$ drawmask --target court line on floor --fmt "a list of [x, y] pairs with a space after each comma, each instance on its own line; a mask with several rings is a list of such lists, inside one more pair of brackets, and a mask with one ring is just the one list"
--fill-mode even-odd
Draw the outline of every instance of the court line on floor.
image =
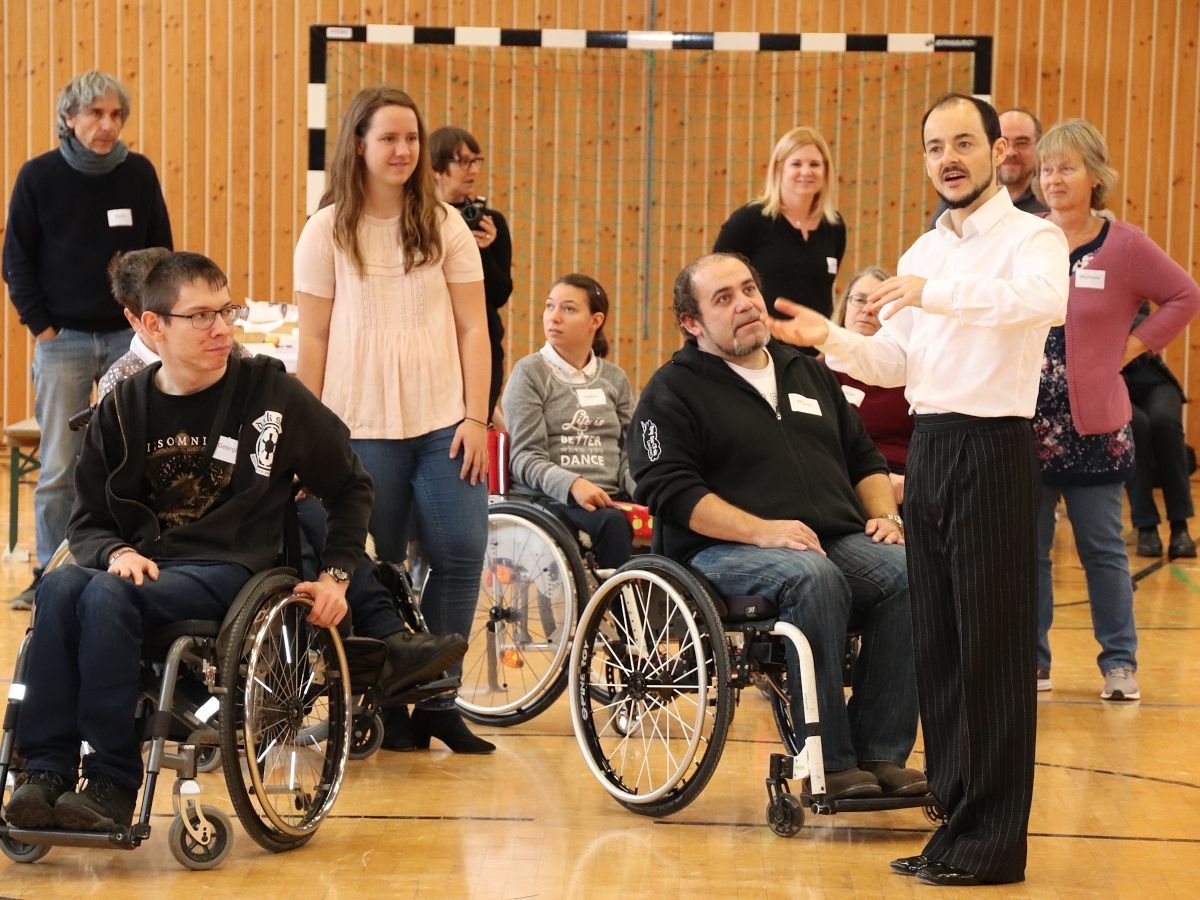
[[[1032, 838], [1075, 839], [1154, 843], [1200, 844], [1200, 838], [1188, 838], [1137, 836], [1126, 836], [1107, 834], [1031, 832], [1027, 835]], [[728, 822], [716, 821], [690, 822], [660, 819], [656, 819], [651, 824], [663, 826], [692, 827], [720, 827], [769, 828], [766, 824], [751, 822]], [[929, 828], [861, 826], [847, 825], [839, 828], [839, 832], [862, 832], [928, 834]], [[819, 831], [824, 827], [813, 824], [806, 824], [801, 827], [806, 830]]]

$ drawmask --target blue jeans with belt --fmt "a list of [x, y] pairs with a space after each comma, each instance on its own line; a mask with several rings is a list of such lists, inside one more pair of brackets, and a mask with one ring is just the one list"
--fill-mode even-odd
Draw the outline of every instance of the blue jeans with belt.
[[[393, 440], [355, 439], [350, 443], [373, 480], [375, 496], [370, 526], [378, 557], [401, 564], [406, 558], [411, 513], [415, 510], [416, 520], [429, 558], [430, 572], [421, 594], [421, 608], [432, 634], [457, 633], [469, 638], [477, 602], [487, 537], [487, 480], [472, 485], [461, 477], [462, 451], [452, 460], [449, 455], [456, 425], [413, 438]], [[419, 704], [428, 709], [450, 709], [455, 705], [452, 696], [442, 696]], [[451, 675], [461, 675], [461, 662], [450, 670]]]
[[[690, 561], [723, 596], [764, 596], [778, 603], [781, 619], [797, 626], [808, 638], [814, 658], [825, 770], [838, 772], [863, 762], [888, 761], [903, 766], [915, 744], [918, 712], [905, 548], [899, 545], [876, 543], [863, 533], [821, 539], [827, 556], [814, 552], [724, 543], [701, 550]], [[844, 701], [842, 666], [848, 630], [862, 630], [862, 649], [856, 665], [851, 700]], [[789, 645], [789, 680], [793, 701], [793, 722], [804, 722], [795, 655]]]

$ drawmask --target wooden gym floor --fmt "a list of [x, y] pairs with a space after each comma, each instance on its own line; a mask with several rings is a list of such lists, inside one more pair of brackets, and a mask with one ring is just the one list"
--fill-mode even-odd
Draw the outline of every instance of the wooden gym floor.
[[[135, 852], [56, 849], [35, 865], [17, 865], [0, 856], [0, 897], [371, 897], [574, 898], [607, 897], [867, 897], [924, 895], [935, 890], [888, 872], [889, 859], [918, 852], [930, 827], [919, 810], [807, 818], [802, 832], [791, 840], [775, 836], [764, 823], [766, 760], [778, 746], [767, 703], [757, 692], [743, 695], [718, 772], [697, 802], [669, 820], [643, 819], [620, 808], [593, 780], [580, 757], [563, 700], [539, 719], [511, 729], [478, 729], [499, 746], [491, 757], [457, 757], [446, 750], [400, 754], [384, 752], [349, 765], [345, 787], [330, 819], [306, 847], [286, 855], [268, 855], [238, 830], [234, 848], [220, 869], [188, 873], [174, 862], [164, 841], [171, 811], [169, 777], [160, 784], [151, 839]], [[1200, 755], [1193, 740], [1200, 721], [1200, 565], [1130, 559], [1135, 573], [1142, 702], [1127, 704], [1102, 703], [1082, 571], [1063, 521], [1056, 550], [1055, 690], [1039, 696], [1039, 731], [1028, 879], [1023, 885], [987, 888], [990, 897], [1138, 897], [1200, 897]], [[0, 571], [0, 695], [4, 695], [27, 614], [9, 611], [7, 599], [28, 584], [29, 566], [6, 562]], [[220, 773], [200, 777], [205, 799], [231, 812]], [[21, 545], [33, 546], [31, 487], [21, 487]]]

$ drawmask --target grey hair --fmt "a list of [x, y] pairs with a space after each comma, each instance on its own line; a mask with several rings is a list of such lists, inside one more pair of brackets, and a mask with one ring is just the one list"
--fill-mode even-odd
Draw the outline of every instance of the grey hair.
[[128, 121], [131, 109], [130, 95], [126, 87], [112, 75], [96, 70], [89, 70], [75, 77], [60, 92], [57, 104], [58, 126], [59, 137], [66, 137], [73, 132], [67, 121], [98, 98], [110, 92], [116, 95], [120, 104], [122, 124]]
[[832, 321], [839, 326], [845, 326], [845, 318], [849, 297], [856, 282], [864, 277], [872, 277], [882, 282], [892, 277], [889, 272], [880, 266], [869, 266], [859, 271], [851, 278], [842, 294], [837, 299], [834, 306]]
[[1036, 197], [1045, 203], [1040, 184], [1040, 172], [1042, 164], [1046, 159], [1060, 157], [1073, 150], [1079, 154], [1089, 175], [1097, 182], [1092, 191], [1090, 205], [1092, 210], [1104, 209], [1118, 179], [1118, 173], [1109, 163], [1107, 144], [1102, 134], [1090, 123], [1082, 119], [1069, 119], [1055, 125], [1037, 142], [1036, 157], [1039, 174], [1034, 178], [1032, 186]]

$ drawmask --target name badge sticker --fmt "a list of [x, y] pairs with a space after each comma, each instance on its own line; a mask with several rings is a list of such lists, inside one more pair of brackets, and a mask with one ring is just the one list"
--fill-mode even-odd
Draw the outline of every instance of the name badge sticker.
[[578, 400], [580, 407], [588, 407], [605, 405], [606, 401], [605, 395], [602, 389], [595, 388], [589, 389], [583, 389], [581, 388], [576, 390]]
[[809, 398], [797, 393], [789, 393], [788, 396], [791, 411], [820, 416], [823, 415], [818, 401], [813, 398]]
[[1106, 274], [1105, 270], [1085, 269], [1076, 270], [1075, 277], [1075, 285], [1080, 288], [1098, 289], [1102, 290], [1105, 286], [1105, 278]]
[[128, 208], [110, 209], [107, 211], [108, 223], [110, 227], [132, 227], [133, 223], [132, 210]]
[[836, 275], [838, 271], [838, 260], [834, 257], [827, 257], [827, 270], [830, 275]]
[[238, 441], [228, 436], [223, 435], [219, 437], [217, 447], [213, 454], [213, 459], [230, 464], [235, 464], [238, 447]]
[[865, 391], [849, 385], [842, 385], [842, 391], [848, 402], [855, 407], [860, 407], [865, 397]]

